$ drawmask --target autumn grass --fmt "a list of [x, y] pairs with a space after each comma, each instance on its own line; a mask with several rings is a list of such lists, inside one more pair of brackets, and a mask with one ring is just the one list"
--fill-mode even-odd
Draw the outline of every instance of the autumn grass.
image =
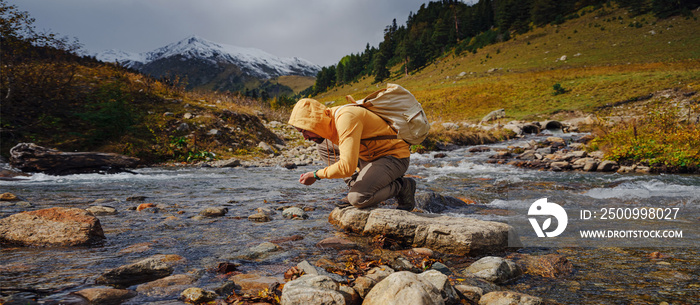
[[680, 109], [664, 107], [656, 103], [647, 106], [644, 110], [648, 114], [638, 119], [633, 119], [614, 124], [600, 126], [596, 132], [598, 137], [591, 142], [591, 149], [600, 149], [604, 151], [607, 159], [617, 161], [623, 164], [640, 164], [649, 166], [656, 171], [685, 173], [690, 172], [698, 172], [700, 168], [700, 124], [692, 116], [700, 113], [700, 104], [694, 103]]
[[[700, 88], [700, 60], [688, 60], [683, 62], [665, 63], [647, 63], [616, 66], [571, 67], [566, 69], [519, 72], [505, 72], [497, 71], [487, 75], [469, 76], [438, 84], [428, 85], [413, 82], [410, 76], [395, 81], [407, 87], [421, 102], [431, 121], [477, 121], [493, 110], [505, 108], [508, 119], [533, 119], [547, 117], [560, 112], [573, 111], [593, 112], [598, 107], [644, 95], [662, 89], [679, 87]], [[340, 89], [336, 94], [328, 94], [322, 101], [332, 100], [339, 104], [345, 103]], [[351, 95], [360, 98], [372, 91], [376, 86], [367, 86], [370, 90], [359, 90]], [[553, 85], [559, 84], [568, 91], [563, 94], [554, 95]]]
[[290, 75], [288, 76], [281, 76], [273, 80], [279, 83], [279, 84], [287, 86], [291, 88], [294, 92], [296, 94], [314, 85], [315, 81], [315, 77], [303, 76]]
[[471, 127], [455, 129], [450, 129], [444, 128], [441, 124], [432, 126], [429, 134], [421, 145], [415, 145], [410, 148], [414, 151], [439, 150], [439, 145], [446, 143], [465, 146], [468, 145], [481, 145], [495, 143], [513, 138], [516, 135], [510, 130], [498, 128], [487, 131], [479, 128]]

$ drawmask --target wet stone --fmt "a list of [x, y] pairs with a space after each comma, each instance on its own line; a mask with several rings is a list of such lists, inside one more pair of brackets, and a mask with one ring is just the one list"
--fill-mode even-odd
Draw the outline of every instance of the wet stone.
[[76, 246], [89, 244], [106, 239], [99, 220], [84, 209], [57, 207], [14, 214], [0, 220], [0, 242], [37, 246]]
[[482, 296], [479, 302], [479, 305], [489, 305], [512, 304], [534, 305], [538, 305], [543, 304], [542, 298], [540, 298], [525, 294], [509, 291], [498, 291], [488, 293]]
[[107, 271], [98, 277], [95, 282], [99, 284], [120, 285], [127, 286], [144, 283], [163, 278], [170, 275], [173, 271], [171, 264], [171, 258], [165, 255], [156, 255], [131, 264], [121, 266]]
[[521, 274], [521, 270], [514, 262], [510, 260], [492, 256], [488, 256], [478, 260], [465, 269], [464, 273], [468, 275], [470, 274], [483, 279], [496, 283], [505, 283], [515, 278]]
[[86, 210], [96, 216], [111, 215], [117, 214], [117, 212], [116, 208], [111, 207], [107, 206], [91, 206], [86, 209]]
[[214, 207], [210, 207], [200, 211], [199, 215], [206, 217], [219, 217], [223, 216], [228, 212], [228, 208]]
[[[252, 273], [246, 274], [237, 274], [231, 277], [231, 283], [235, 283], [234, 287], [235, 287], [237, 292], [242, 294], [246, 293], [251, 294], [256, 294], [264, 289], [268, 289], [272, 286], [284, 283], [284, 279], [275, 277], [261, 275]], [[223, 287], [222, 290], [226, 290], [230, 287]]]
[[360, 247], [355, 243], [346, 239], [335, 237], [330, 237], [324, 239], [317, 243], [317, 247], [324, 249], [334, 249], [338, 250], [355, 249]]
[[281, 248], [275, 244], [270, 242], [264, 242], [260, 244], [242, 251], [233, 257], [231, 259], [261, 259], [266, 257], [270, 255], [271, 253], [279, 251]]
[[187, 302], [197, 304], [209, 302], [214, 300], [219, 296], [213, 291], [209, 291], [201, 288], [193, 287], [185, 290], [181, 293], [181, 298]]
[[21, 200], [15, 195], [11, 193], [7, 192], [5, 193], [0, 194], [0, 201], [17, 201]]
[[307, 219], [308, 217], [304, 210], [298, 207], [292, 207], [285, 209], [282, 213], [283, 217], [289, 219]]
[[136, 286], [136, 292], [150, 297], [159, 296], [174, 296], [187, 288], [196, 281], [196, 278], [190, 275], [184, 274], [176, 274], [153, 281]]
[[248, 220], [255, 222], [268, 222], [272, 220], [273, 219], [269, 216], [265, 214], [261, 213], [258, 213], [248, 216]]
[[112, 304], [117, 305], [128, 299], [135, 297], [137, 293], [133, 291], [125, 289], [101, 288], [88, 288], [90, 289], [85, 289], [75, 292], [76, 295], [80, 295], [86, 299], [92, 304], [103, 304], [108, 305]]

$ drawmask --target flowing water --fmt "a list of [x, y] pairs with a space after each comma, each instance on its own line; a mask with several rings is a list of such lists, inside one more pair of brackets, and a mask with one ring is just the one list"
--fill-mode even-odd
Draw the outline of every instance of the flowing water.
[[[28, 295], [54, 301], [71, 292], [94, 286], [94, 279], [106, 270], [157, 254], [176, 254], [185, 258], [187, 263], [176, 265], [176, 274], [211, 268], [223, 261], [236, 261], [242, 264], [240, 270], [277, 276], [304, 259], [312, 261], [336, 251], [319, 249], [314, 245], [321, 240], [338, 234], [338, 230], [328, 223], [328, 215], [346, 190], [341, 180], [322, 180], [309, 187], [297, 183], [299, 174], [319, 167], [306, 166], [290, 170], [282, 168], [140, 168], [136, 174], [53, 176], [37, 174], [21, 181], [0, 181], [0, 192], [10, 192], [31, 203], [33, 209], [57, 206], [86, 208], [97, 203], [117, 208], [117, 215], [98, 216], [107, 238], [102, 244], [87, 247], [45, 248], [1, 246], [0, 255], [0, 296], [15, 288]], [[485, 206], [483, 213], [468, 216], [489, 220], [511, 222], [539, 198], [545, 198], [564, 207], [569, 215], [568, 237], [561, 244], [540, 246], [532, 228], [528, 230], [518, 228], [526, 247], [512, 250], [530, 254], [561, 253], [574, 264], [574, 274], [561, 278], [545, 278], [527, 275], [503, 287], [570, 304], [697, 304], [700, 299], [700, 269], [698, 225], [700, 221], [700, 176], [676, 175], [642, 175], [632, 174], [537, 171], [487, 163], [488, 156], [495, 152], [471, 153], [463, 148], [448, 152], [444, 158], [434, 158], [435, 154], [413, 154], [409, 174], [418, 176], [418, 192], [436, 192], [443, 195], [469, 199]], [[579, 244], [574, 233], [581, 229], [606, 229], [624, 222], [607, 223], [579, 217], [580, 210], [599, 211], [607, 207], [639, 209], [662, 207], [678, 212], [671, 219], [630, 222], [635, 226], [650, 230], [674, 229], [683, 231], [683, 239], [593, 239], [591, 245]], [[307, 220], [288, 220], [277, 213], [270, 222], [256, 223], [246, 219], [260, 207], [275, 209], [293, 205], [312, 207]], [[239, 260], [238, 255], [263, 241], [272, 241], [302, 235], [302, 240], [281, 243], [283, 251], [263, 260]], [[228, 207], [226, 217], [199, 219], [194, 217], [206, 207]], [[14, 205], [1, 204], [0, 218], [28, 209]], [[154, 203], [158, 206], [158, 213], [128, 210], [143, 202]], [[204, 286], [217, 280], [211, 272], [204, 272], [198, 285]], [[521, 146], [529, 139], [490, 145], [493, 150], [512, 145]], [[128, 304], [140, 304], [160, 299], [139, 295]], [[451, 216], [464, 217], [465, 212], [458, 209], [445, 212]], [[146, 196], [143, 201], [126, 201], [132, 196]]]

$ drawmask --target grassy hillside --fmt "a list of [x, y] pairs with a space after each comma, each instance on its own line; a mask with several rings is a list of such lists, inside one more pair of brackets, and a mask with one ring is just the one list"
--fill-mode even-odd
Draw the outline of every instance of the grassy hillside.
[[[630, 17], [626, 10], [609, 8], [597, 10], [585, 8], [579, 11], [580, 18], [572, 19], [558, 26], [548, 25], [514, 37], [508, 41], [488, 46], [475, 53], [450, 54], [417, 72], [406, 76], [396, 67], [389, 82], [399, 83], [409, 89], [423, 104], [430, 119], [436, 121], [475, 121], [494, 109], [505, 108], [508, 117], [514, 119], [532, 119], [569, 111], [591, 112], [600, 106], [630, 99], [668, 88], [677, 88], [694, 91], [700, 88], [700, 23], [697, 9], [693, 18], [675, 17], [660, 20], [650, 15]], [[366, 78], [350, 86], [343, 86], [317, 96], [318, 100], [344, 103], [344, 96], [351, 93], [357, 99], [385, 85], [372, 84], [372, 80]], [[555, 94], [553, 87], [557, 83], [566, 91], [562, 94]]]
[[[676, 172], [700, 172], [700, 125], [697, 121], [700, 105], [700, 34], [699, 10], [694, 10], [691, 17], [673, 17], [661, 20], [651, 15], [630, 16], [626, 10], [608, 7], [596, 10], [589, 7], [578, 11], [580, 17], [558, 25], [548, 25], [480, 49], [476, 53], [448, 54], [417, 72], [406, 75], [396, 66], [388, 82], [398, 83], [410, 90], [422, 103], [430, 120], [434, 122], [476, 122], [493, 110], [505, 108], [507, 120], [567, 119], [592, 114], [603, 119], [597, 126], [589, 126], [597, 137], [589, 146], [591, 150], [602, 149], [607, 158], [625, 164], [639, 164], [651, 166], [653, 171]], [[346, 94], [358, 99], [386, 85], [372, 83], [373, 78], [365, 78], [353, 84], [335, 88], [315, 97], [324, 102], [334, 101], [336, 105], [344, 104]], [[446, 131], [435, 123], [428, 141], [481, 138], [485, 132], [477, 130]], [[494, 139], [502, 139], [508, 135], [496, 134]]]
[[80, 58], [58, 50], [51, 50], [51, 57], [46, 57], [47, 52], [28, 47], [22, 55], [23, 61], [7, 69], [13, 82], [3, 81], [0, 87], [3, 96], [0, 120], [0, 153], [7, 158], [10, 149], [20, 142], [28, 142], [65, 151], [92, 151], [113, 152], [137, 157], [147, 164], [165, 161], [192, 161], [256, 154], [258, 142], [276, 143], [277, 137], [264, 127], [259, 117], [261, 113], [275, 115], [259, 102], [232, 94], [187, 92], [181, 87], [163, 82], [114, 66]]
[[294, 94], [298, 94], [302, 91], [314, 85], [315, 79], [314, 77], [302, 76], [297, 76], [291, 75], [289, 76], [281, 76], [271, 81], [274, 81], [280, 84], [288, 87], [293, 90]]

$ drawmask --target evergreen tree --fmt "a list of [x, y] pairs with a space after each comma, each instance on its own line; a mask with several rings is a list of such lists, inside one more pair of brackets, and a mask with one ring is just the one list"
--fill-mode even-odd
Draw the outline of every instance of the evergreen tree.
[[555, 0], [533, 0], [531, 12], [531, 17], [534, 24], [539, 26], [547, 24], [555, 20], [556, 16], [560, 14], [558, 6], [559, 1]]
[[375, 57], [374, 65], [376, 70], [375, 71], [375, 77], [374, 82], [379, 83], [390, 77], [390, 72], [387, 67], [388, 59], [386, 53], [382, 51], [382, 47], [385, 43], [380, 43], [380, 50]]
[[673, 15], [684, 14], [691, 15], [690, 10], [700, 7], [700, 0], [652, 0], [652, 10], [657, 17], [661, 18], [665, 18], [669, 17]]

